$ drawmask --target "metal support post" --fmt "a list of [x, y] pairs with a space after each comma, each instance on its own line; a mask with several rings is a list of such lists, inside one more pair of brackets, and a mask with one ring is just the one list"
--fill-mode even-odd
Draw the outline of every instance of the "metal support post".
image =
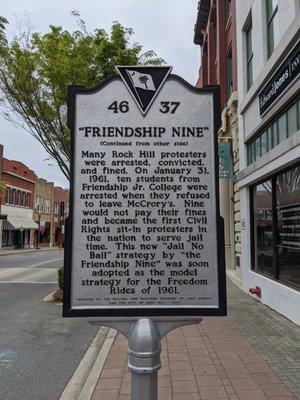
[[160, 335], [155, 324], [151, 319], [143, 318], [133, 324], [129, 334], [128, 359], [128, 367], [131, 372], [131, 396], [132, 400], [157, 400], [157, 372], [161, 367], [160, 356], [161, 350]]
[[161, 340], [167, 333], [176, 328], [185, 325], [196, 324], [201, 322], [203, 318], [197, 317], [161, 317], [141, 318], [137, 317], [135, 318], [113, 318], [109, 319], [99, 318], [87, 318], [88, 322], [93, 325], [104, 325], [121, 331], [128, 338], [128, 367], [131, 372], [131, 400], [157, 400], [158, 392], [158, 371], [161, 367], [160, 355], [161, 351]]
[[21, 249], [24, 249], [24, 239], [23, 234], [24, 230], [22, 226], [20, 228], [21, 245]]
[[38, 214], [38, 226], [37, 237], [36, 246], [36, 250], [39, 250], [40, 248], [40, 228], [41, 216], [42, 215]]

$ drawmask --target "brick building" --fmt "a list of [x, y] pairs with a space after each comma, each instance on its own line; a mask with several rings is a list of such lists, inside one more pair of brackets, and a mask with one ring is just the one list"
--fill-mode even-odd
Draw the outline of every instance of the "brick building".
[[38, 225], [38, 232], [36, 232], [36, 241], [38, 238], [39, 245], [46, 246], [52, 246], [53, 236], [53, 219], [54, 197], [54, 183], [41, 178], [36, 177], [35, 196], [34, 202], [35, 200], [33, 219]]
[[13, 160], [9, 160], [3, 157], [3, 147], [1, 145], [0, 158], [3, 186], [0, 190], [0, 202], [1, 208], [0, 212], [2, 216], [1, 223], [1, 235], [0, 248], [28, 248], [33, 246], [34, 240], [34, 231], [38, 228], [33, 219], [34, 190], [35, 188], [35, 176], [34, 172], [21, 162]]
[[235, 278], [240, 279], [240, 206], [239, 191], [235, 183], [235, 175], [239, 172], [238, 117], [237, 110], [238, 104], [237, 81], [237, 54], [236, 31], [236, 19], [235, 0], [200, 0], [198, 4], [198, 13], [195, 28], [194, 43], [201, 46], [201, 61], [197, 86], [202, 87], [206, 85], [220, 85], [220, 95], [222, 115], [222, 123], [218, 135], [219, 142], [225, 143], [231, 160], [231, 167], [230, 178], [220, 178], [220, 211], [225, 223], [225, 247], [227, 271]]
[[53, 237], [52, 241], [55, 245], [60, 246], [64, 245], [65, 221], [68, 216], [69, 210], [69, 190], [58, 187], [54, 187], [54, 195], [53, 218]]

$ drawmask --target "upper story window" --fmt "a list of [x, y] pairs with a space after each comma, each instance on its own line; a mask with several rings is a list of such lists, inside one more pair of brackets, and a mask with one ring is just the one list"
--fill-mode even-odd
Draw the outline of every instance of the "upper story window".
[[227, 99], [229, 99], [233, 91], [233, 74], [232, 55], [232, 50], [230, 49], [227, 54]]
[[279, 31], [278, 10], [278, 0], [266, 0], [267, 22], [267, 38], [268, 54], [268, 58], [270, 57], [278, 43], [279, 43]]
[[207, 85], [208, 83], [208, 46], [207, 41], [205, 41], [202, 48], [202, 61], [201, 65], [202, 77], [202, 83], [203, 85]]
[[6, 195], [5, 200], [6, 204], [11, 205], [23, 207], [29, 207], [30, 205], [30, 193], [24, 191], [9, 187], [7, 187], [6, 190]]
[[231, 14], [231, 6], [232, 8], [231, 0], [225, 0], [225, 19], [227, 23], [229, 17]]
[[56, 202], [54, 206], [54, 214], [59, 214], [59, 203]]
[[39, 212], [41, 207], [41, 197], [39, 196], [35, 196], [35, 211]]
[[45, 211], [45, 200], [44, 198], [40, 196], [36, 196], [35, 201], [35, 211], [37, 212], [44, 213]]
[[45, 199], [45, 212], [46, 214], [50, 214], [50, 201], [49, 199]]
[[246, 61], [247, 81], [247, 91], [249, 90], [252, 85], [253, 81], [253, 49], [252, 44], [253, 42], [252, 37], [253, 33], [252, 24], [252, 19], [251, 16], [244, 30], [245, 32], [246, 55]]

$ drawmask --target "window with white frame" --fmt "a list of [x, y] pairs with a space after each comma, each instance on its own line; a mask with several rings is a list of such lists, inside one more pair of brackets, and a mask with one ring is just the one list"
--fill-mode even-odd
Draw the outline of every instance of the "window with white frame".
[[35, 211], [40, 212], [41, 198], [40, 196], [35, 196]]
[[44, 212], [47, 214], [50, 214], [50, 210], [51, 206], [50, 208], [51, 203], [49, 199], [45, 199], [45, 208]]
[[279, 28], [278, 5], [278, 0], [266, 0], [267, 30], [267, 36], [268, 58], [270, 57], [279, 42]]
[[252, 45], [253, 41], [253, 33], [252, 22], [252, 18], [251, 13], [244, 29], [245, 35], [246, 58], [246, 62], [247, 82], [247, 91], [249, 90], [252, 85], [253, 81], [253, 49]]
[[59, 214], [59, 203], [56, 202], [54, 208], [54, 214]]
[[7, 186], [6, 188], [5, 201], [6, 204], [15, 206], [24, 207], [29, 207], [30, 205], [30, 193], [27, 192], [21, 189], [19, 189]]

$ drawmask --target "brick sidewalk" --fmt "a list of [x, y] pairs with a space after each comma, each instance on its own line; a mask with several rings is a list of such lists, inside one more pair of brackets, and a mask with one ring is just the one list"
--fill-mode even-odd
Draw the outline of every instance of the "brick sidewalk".
[[[297, 399], [283, 382], [249, 343], [244, 338], [230, 317], [225, 318], [205, 318], [201, 324], [182, 327], [171, 332], [163, 339], [162, 368], [159, 372], [159, 400], [215, 400], [219, 399], [242, 400], [266, 400], [270, 399], [285, 400]], [[111, 350], [94, 392], [92, 400], [130, 400], [130, 374], [127, 368], [127, 340], [119, 333]]]
[[227, 288], [228, 296], [228, 305], [229, 315], [235, 323], [240, 332], [250, 344], [263, 358], [274, 371], [278, 374], [281, 379], [289, 388], [298, 399], [300, 399], [300, 327], [295, 324], [280, 314], [256, 300], [247, 295], [237, 287], [228, 282]]
[[[161, 356], [162, 368], [159, 372], [159, 400], [216, 400], [220, 399], [235, 400], [285, 400], [300, 399], [300, 328], [276, 312], [244, 293], [229, 281], [227, 287], [229, 316], [224, 318], [205, 318], [201, 324], [182, 327], [170, 332], [162, 341], [163, 351]], [[112, 347], [95, 389], [92, 400], [130, 400], [130, 374], [127, 368], [127, 340], [119, 333]]]

